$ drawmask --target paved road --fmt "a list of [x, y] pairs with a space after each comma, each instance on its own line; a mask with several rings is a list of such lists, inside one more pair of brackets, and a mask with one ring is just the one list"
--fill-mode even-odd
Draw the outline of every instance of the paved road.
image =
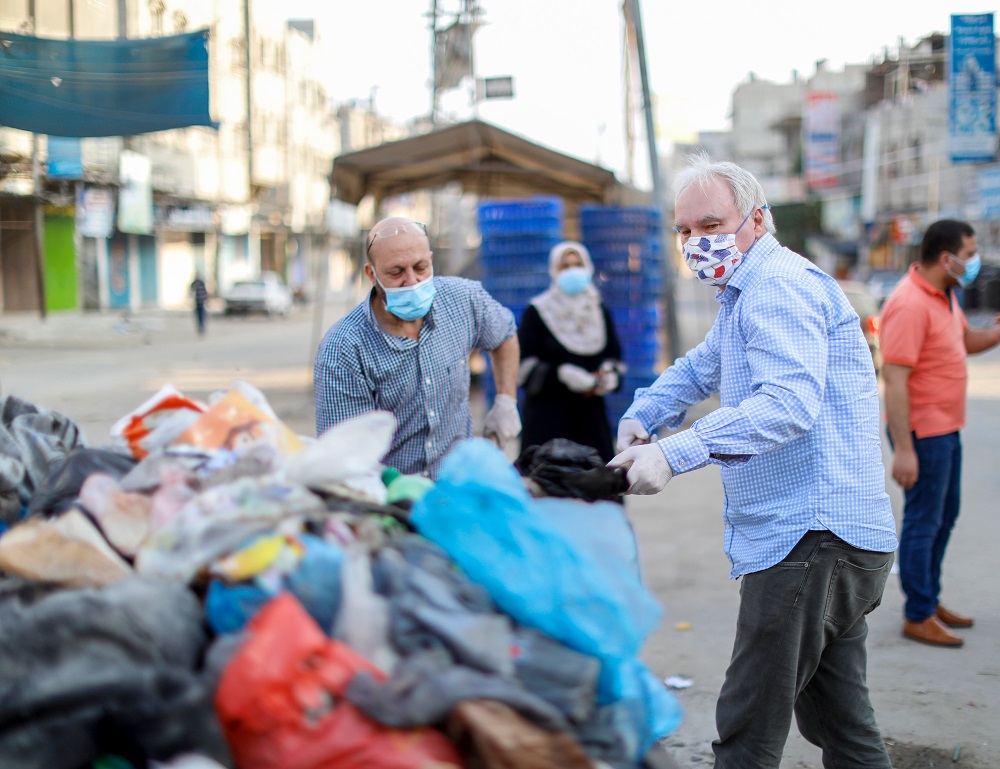
[[[970, 359], [969, 425], [963, 433], [965, 466], [962, 511], [944, 564], [943, 601], [976, 617], [976, 627], [963, 632], [967, 645], [958, 650], [929, 647], [901, 638], [902, 596], [896, 576], [891, 577], [881, 607], [870, 616], [869, 682], [882, 732], [890, 742], [896, 769], [953, 766], [981, 769], [1000, 768], [1000, 592], [991, 576], [996, 561], [1000, 527], [1000, 349]], [[677, 694], [685, 710], [685, 720], [668, 742], [671, 752], [682, 766], [711, 766], [711, 741], [714, 736], [714, 706], [732, 647], [739, 583], [728, 579], [729, 564], [722, 552], [721, 485], [716, 471], [708, 468], [676, 478], [657, 497], [631, 498], [626, 505], [639, 535], [645, 577], [667, 610], [665, 619], [646, 647], [645, 656], [658, 674], [688, 677], [694, 683]], [[821, 768], [820, 752], [801, 738], [793, 727], [781, 768]], [[902, 509], [901, 491], [889, 478], [886, 484], [898, 519]], [[677, 629], [678, 623], [691, 623], [688, 630]], [[958, 745], [960, 761], [951, 763]]]
[[[211, 318], [207, 337], [198, 339], [188, 314], [142, 316], [123, 324], [117, 316], [51, 318], [44, 329], [25, 332], [37, 319], [0, 317], [0, 387], [78, 421], [93, 446], [106, 443], [110, 424], [168, 382], [189, 395], [204, 398], [240, 377], [261, 388], [283, 420], [299, 433], [312, 434], [311, 361], [318, 326], [328, 323], [341, 310], [331, 309], [320, 325], [309, 311], [300, 311], [289, 320]], [[977, 627], [964, 633], [968, 644], [961, 650], [929, 648], [900, 637], [902, 599], [895, 578], [890, 581], [882, 607], [871, 616], [869, 679], [880, 722], [893, 747], [897, 769], [950, 765], [957, 745], [961, 745], [959, 767], [982, 769], [1000, 768], [1000, 593], [990, 577], [1000, 536], [1000, 474], [1000, 350], [972, 359], [969, 426], [965, 431], [965, 503], [945, 566], [945, 598], [955, 609], [976, 614]], [[658, 497], [629, 499], [627, 507], [637, 529], [647, 582], [668, 611], [646, 647], [645, 658], [659, 675], [690, 677], [693, 686], [677, 693], [686, 713], [684, 722], [668, 742], [671, 753], [684, 766], [710, 766], [715, 703], [731, 650], [739, 584], [728, 579], [728, 563], [722, 553], [721, 490], [717, 471], [706, 469], [676, 478]], [[704, 294], [681, 294], [681, 322], [688, 345], [711, 319], [715, 310]], [[781, 769], [820, 768], [819, 752], [800, 738], [793, 730]], [[888, 486], [897, 515], [901, 509], [901, 495], [890, 479]]]

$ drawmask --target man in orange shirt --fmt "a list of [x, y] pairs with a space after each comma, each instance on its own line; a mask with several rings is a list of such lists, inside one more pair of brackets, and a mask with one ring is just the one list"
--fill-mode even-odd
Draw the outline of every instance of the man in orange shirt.
[[958, 431], [965, 425], [967, 373], [966, 355], [984, 351], [1000, 342], [1000, 314], [990, 329], [971, 329], [952, 289], [970, 285], [977, 276], [980, 264], [974, 230], [968, 223], [955, 220], [940, 220], [927, 227], [921, 246], [921, 257], [887, 300], [881, 316], [881, 345], [889, 437], [894, 450], [892, 477], [906, 490], [898, 559], [902, 587], [905, 597], [903, 636], [934, 645], [958, 648], [965, 641], [950, 629], [972, 627], [973, 619], [949, 610], [939, 603], [941, 565], [950, 534], [959, 513], [962, 448]]

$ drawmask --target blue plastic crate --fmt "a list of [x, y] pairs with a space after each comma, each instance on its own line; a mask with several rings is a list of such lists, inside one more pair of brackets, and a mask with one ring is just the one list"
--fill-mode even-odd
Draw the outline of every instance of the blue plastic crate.
[[642, 238], [628, 241], [602, 241], [587, 245], [595, 264], [599, 263], [612, 265], [620, 264], [634, 270], [644, 262], [660, 262], [663, 249], [662, 243], [658, 239], [652, 238]]
[[478, 217], [480, 222], [486, 221], [507, 220], [522, 218], [547, 217], [552, 216], [562, 218], [564, 208], [562, 198], [555, 196], [535, 196], [530, 198], [487, 200], [481, 201], [478, 206]]
[[581, 231], [583, 241], [588, 248], [599, 243], [630, 243], [662, 238], [662, 229], [659, 225], [651, 226], [621, 226], [604, 225], [600, 226], [582, 226]]
[[600, 292], [603, 302], [608, 309], [615, 308], [654, 304], [661, 298], [661, 290], [657, 287], [618, 287], [611, 285], [601, 286]]
[[481, 264], [486, 270], [536, 269], [548, 273], [548, 252], [523, 252], [515, 253], [489, 255], [481, 257]]
[[638, 365], [621, 378], [621, 387], [615, 395], [619, 397], [628, 398], [629, 402], [634, 398], [634, 393], [636, 389], [647, 388], [656, 380], [657, 376], [650, 367], [644, 370], [640, 373], [633, 374], [632, 370], [639, 371]]
[[561, 198], [548, 196], [538, 196], [533, 198], [480, 202], [478, 210], [478, 218], [480, 233], [484, 238], [535, 235], [559, 238], [562, 232], [563, 204]]
[[550, 250], [561, 241], [558, 237], [550, 235], [529, 234], [520, 235], [483, 237], [480, 248], [480, 257], [485, 258], [515, 255], [542, 255], [546, 261]]
[[660, 315], [657, 304], [651, 303], [647, 304], [623, 306], [622, 305], [612, 306], [608, 306], [612, 318], [616, 324], [623, 324], [647, 322], [654, 324], [659, 321]]
[[655, 208], [649, 207], [625, 207], [590, 205], [583, 205], [579, 207], [581, 226], [595, 225], [600, 226], [642, 226], [661, 225], [663, 220], [662, 214]]
[[497, 275], [483, 280], [483, 287], [495, 297], [501, 295], [513, 298], [523, 298], [525, 303], [533, 297], [536, 296], [549, 287], [548, 276], [544, 276], [536, 281], [525, 280], [524, 276], [508, 275]]
[[628, 372], [621, 377], [621, 385], [618, 391], [605, 396], [605, 403], [608, 416], [614, 430], [621, 417], [634, 400], [635, 389], [649, 387], [655, 380], [657, 376], [653, 364], [645, 365], [635, 363], [630, 365]]
[[526, 275], [537, 276], [541, 276], [548, 280], [549, 274], [546, 265], [537, 263], [520, 264], [516, 263], [502, 263], [492, 262], [483, 264], [483, 275], [496, 276]]
[[487, 292], [499, 303], [509, 308], [519, 307], [523, 308], [527, 306], [535, 295], [529, 292], [504, 289], [497, 289], [491, 290], [487, 288]]
[[511, 220], [490, 220], [480, 223], [479, 227], [481, 235], [485, 237], [502, 236], [540, 235], [560, 238], [562, 231], [562, 220], [552, 217], [537, 217]]

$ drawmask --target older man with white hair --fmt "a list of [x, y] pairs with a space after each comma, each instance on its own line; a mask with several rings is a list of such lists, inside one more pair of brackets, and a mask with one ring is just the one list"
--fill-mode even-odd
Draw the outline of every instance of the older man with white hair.
[[[715, 288], [720, 313], [704, 341], [667, 369], [648, 389], [640, 390], [619, 425], [618, 454], [610, 464], [627, 468], [632, 493], [651, 494], [663, 489], [673, 476], [716, 464], [725, 490], [724, 541], [734, 577], [742, 580], [734, 650], [717, 705], [716, 769], [778, 769], [793, 714], [804, 737], [823, 749], [823, 766], [857, 769], [889, 769], [890, 763], [867, 691], [866, 615], [879, 605], [898, 541], [881, 459], [879, 395], [871, 357], [856, 314], [836, 281], [804, 258], [779, 244], [762, 188], [753, 175], [735, 164], [698, 158], [676, 178], [675, 228], [681, 237], [686, 262], [699, 281]], [[680, 428], [687, 409], [718, 392], [722, 406], [684, 429], [656, 440], [653, 432]]]

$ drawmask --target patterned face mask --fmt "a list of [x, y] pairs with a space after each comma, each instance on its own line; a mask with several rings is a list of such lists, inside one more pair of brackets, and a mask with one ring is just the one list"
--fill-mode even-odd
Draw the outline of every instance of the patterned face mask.
[[695, 272], [698, 280], [707, 285], [722, 286], [727, 283], [736, 267], [743, 259], [743, 255], [736, 247], [736, 237], [749, 218], [752, 212], [743, 221], [734, 233], [689, 238], [682, 248], [688, 268]]

